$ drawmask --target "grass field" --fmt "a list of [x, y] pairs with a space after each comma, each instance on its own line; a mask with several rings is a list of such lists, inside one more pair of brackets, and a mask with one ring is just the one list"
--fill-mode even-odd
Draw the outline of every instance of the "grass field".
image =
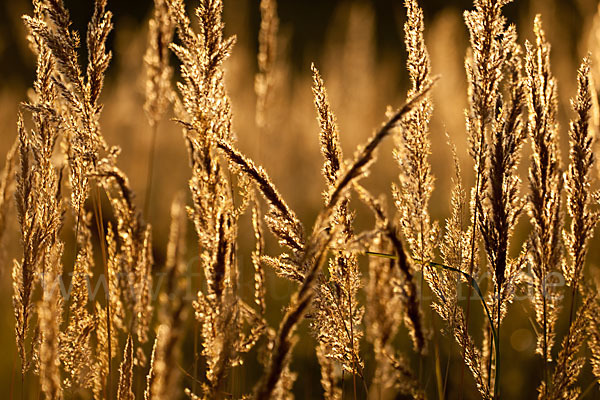
[[[6, 81], [0, 89], [0, 120], [4, 129], [0, 177], [0, 289], [0, 340], [6, 355], [0, 358], [0, 386], [8, 399], [316, 399], [600, 399], [600, 252], [595, 228], [600, 217], [596, 136], [600, 133], [600, 6], [597, 1], [475, 0], [464, 12], [426, 0], [406, 0], [401, 5], [382, 2], [340, 2], [328, 20], [325, 37], [305, 41], [301, 52], [291, 24], [279, 19], [281, 1], [155, 0], [145, 25], [117, 23], [106, 0], [91, 1], [84, 31], [62, 0], [36, 0], [9, 8], [24, 27], [20, 40], [10, 45], [31, 53], [28, 88]], [[309, 4], [315, 23], [324, 19], [317, 5]], [[380, 12], [388, 6], [386, 24]]]

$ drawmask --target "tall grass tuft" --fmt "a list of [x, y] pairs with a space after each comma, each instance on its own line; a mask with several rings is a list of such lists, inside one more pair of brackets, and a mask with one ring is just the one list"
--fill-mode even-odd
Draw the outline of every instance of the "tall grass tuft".
[[[534, 43], [523, 41], [503, 13], [510, 0], [474, 0], [473, 9], [464, 13], [469, 40], [465, 64], [467, 89], [465, 119], [465, 156], [474, 168], [465, 170], [454, 132], [448, 132], [450, 174], [435, 170], [445, 159], [434, 154], [442, 126], [433, 108], [440, 109], [435, 86], [446, 78], [434, 75], [436, 57], [430, 57], [424, 11], [416, 0], [405, 0], [404, 38], [408, 87], [405, 101], [374, 132], [362, 132], [364, 112], [353, 115], [363, 101], [386, 100], [385, 91], [364, 84], [374, 81], [370, 39], [363, 39], [356, 9], [351, 9], [343, 61], [352, 64], [343, 74], [323, 63], [324, 75], [311, 63], [312, 99], [308, 81], [296, 80], [306, 91], [282, 84], [285, 56], [276, 0], [263, 0], [256, 5], [261, 19], [257, 43], [258, 55], [246, 81], [233, 54], [237, 36], [226, 36], [224, 0], [200, 0], [192, 18], [185, 0], [154, 0], [147, 33], [140, 107], [150, 149], [145, 185], [129, 159], [140, 138], [126, 139], [124, 150], [108, 143], [114, 135], [101, 110], [116, 98], [104, 88], [111, 59], [112, 15], [105, 0], [94, 0], [85, 37], [76, 32], [63, 0], [32, 0], [32, 12], [22, 17], [36, 62], [35, 80], [17, 114], [16, 137], [0, 174], [0, 235], [18, 237], [20, 246], [11, 250], [16, 375], [20, 374], [21, 397], [170, 400], [174, 399], [293, 399], [296, 394], [329, 399], [467, 397], [498, 399], [511, 395], [512, 378], [522, 365], [539, 367], [538, 379], [524, 384], [541, 399], [581, 399], [600, 387], [600, 308], [593, 244], [599, 217], [594, 149], [598, 127], [598, 68], [590, 52], [580, 64], [568, 133], [569, 166], [561, 166], [558, 81], [550, 68], [550, 46], [538, 15], [533, 22]], [[299, 131], [312, 132], [324, 182], [295, 182], [299, 175], [273, 169], [272, 149], [293, 142], [299, 160], [312, 160], [305, 143], [286, 138]], [[189, 169], [158, 165], [157, 145], [188, 154]], [[378, 153], [388, 151], [393, 156], [397, 183], [385, 183], [383, 195], [375, 193], [388, 168], [378, 169]], [[186, 191], [152, 190], [164, 175], [188, 177]], [[354, 77], [364, 98], [337, 101], [346, 76]], [[510, 361], [528, 333], [535, 337], [537, 358], [521, 351], [518, 364]], [[319, 185], [323, 190], [320, 202], [306, 205], [293, 196]], [[520, 165], [525, 141], [531, 144], [526, 184]], [[158, 139], [159, 132], [181, 129], [183, 141]], [[381, 77], [389, 93], [397, 89], [391, 74]], [[303, 107], [310, 109], [313, 102], [317, 121], [300, 114]], [[134, 194], [140, 180], [145, 193], [141, 206]], [[254, 89], [254, 94], [242, 97], [237, 86]], [[532, 325], [513, 329], [525, 315]], [[341, 149], [353, 141], [363, 141], [354, 149]], [[251, 113], [233, 113], [250, 103]], [[169, 222], [162, 224], [159, 214], [169, 214]], [[296, 169], [311, 171], [309, 161]], [[516, 294], [530, 294], [524, 302]]]

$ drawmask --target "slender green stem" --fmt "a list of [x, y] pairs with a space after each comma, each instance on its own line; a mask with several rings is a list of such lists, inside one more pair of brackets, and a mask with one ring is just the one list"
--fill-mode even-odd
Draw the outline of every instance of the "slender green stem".
[[[480, 131], [478, 152], [476, 156], [477, 164], [477, 169], [475, 191], [474, 206], [472, 224], [472, 235], [470, 241], [469, 276], [473, 274], [477, 244], [477, 231], [478, 211], [479, 211], [482, 171], [485, 166], [481, 164], [483, 158], [481, 153], [485, 139], [485, 128], [484, 123], [480, 123]], [[465, 336], [467, 333], [470, 315], [471, 303], [472, 285], [469, 285], [468, 289], [466, 313], [466, 323]], [[459, 393], [459, 400], [463, 400], [464, 390], [464, 363], [461, 364], [460, 383], [461, 389]], [[493, 326], [492, 319], [489, 323]], [[465, 357], [464, 351], [462, 356]]]
[[[467, 273], [456, 268], [445, 265], [440, 263], [432, 262], [428, 262], [429, 265], [435, 268], [444, 269], [461, 274], [470, 284], [475, 290], [478, 295], [483, 306], [489, 321], [492, 326], [492, 332], [494, 340], [496, 339], [496, 331], [493, 327], [493, 320], [491, 314], [487, 305], [484, 299], [480, 288], [476, 281], [472, 276]], [[397, 256], [390, 254], [367, 251], [363, 254], [393, 259], [397, 259]]]
[[501, 313], [500, 290], [500, 284], [498, 284], [497, 293], [497, 300], [496, 298], [497, 306], [497, 320], [496, 333], [498, 341], [496, 347], [496, 357], [495, 361], [496, 367], [494, 381], [494, 390], [495, 398], [498, 398], [495, 396], [499, 396], [499, 388], [500, 366], [500, 346], [499, 339], [500, 333]]
[[367, 255], [371, 255], [384, 258], [393, 259], [397, 259], [398, 257], [394, 255], [385, 253], [375, 252], [369, 251], [365, 251], [364, 254]]
[[478, 295], [485, 311], [491, 327], [495, 351], [496, 374], [494, 382], [494, 399], [498, 399], [499, 383], [499, 365], [500, 367], [499, 340], [497, 331], [494, 327], [493, 320], [480, 288], [475, 279], [471, 275], [456, 268], [433, 262], [428, 262], [431, 266], [448, 270], [461, 274], [471, 285]]
[[433, 267], [438, 268], [449, 270], [461, 274], [471, 285], [478, 295], [486, 313], [489, 320], [492, 325], [492, 333], [494, 337], [494, 340], [496, 340], [496, 331], [493, 327], [493, 320], [480, 288], [476, 281], [472, 276], [465, 272], [459, 269], [442, 264], [434, 262], [429, 262], [429, 265]]
[[[477, 294], [484, 309], [491, 327], [495, 351], [496, 373], [496, 377], [494, 387], [494, 398], [497, 398], [499, 387], [498, 383], [499, 381], [499, 345], [497, 333], [490, 311], [484, 299], [483, 294], [476, 280], [469, 274], [459, 269], [442, 264], [430, 261], [427, 264], [432, 267], [440, 269], [443, 269], [458, 273], [466, 279]], [[368, 251], [363, 254], [387, 258], [397, 259], [395, 255]], [[419, 262], [419, 260], [414, 260]]]

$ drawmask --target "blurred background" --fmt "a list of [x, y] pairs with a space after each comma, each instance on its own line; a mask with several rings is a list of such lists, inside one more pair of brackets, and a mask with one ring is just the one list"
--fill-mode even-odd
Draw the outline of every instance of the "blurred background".
[[[237, 34], [237, 43], [226, 65], [227, 88], [233, 104], [234, 128], [241, 150], [265, 167], [289, 204], [309, 227], [322, 204], [323, 179], [320, 174], [322, 159], [319, 152], [318, 129], [311, 91], [310, 63], [314, 62], [323, 75], [333, 110], [336, 114], [346, 158], [385, 120], [386, 106], [400, 106], [407, 92], [406, 53], [403, 42], [404, 9], [402, 0], [349, 1], [345, 0], [280, 0], [277, 5], [280, 24], [273, 93], [267, 111], [267, 126], [258, 130], [255, 121], [256, 99], [254, 88], [260, 17], [258, 0], [225, 0], [226, 35]], [[430, 159], [437, 184], [431, 202], [431, 215], [442, 224], [449, 215], [449, 195], [452, 184], [452, 157], [446, 134], [457, 147], [466, 185], [472, 183], [472, 163], [467, 154], [464, 121], [467, 91], [463, 62], [469, 38], [461, 14], [473, 4], [467, 0], [419, 0], [425, 14], [425, 35], [434, 73], [442, 75], [433, 92], [434, 114], [431, 125], [432, 155]], [[152, 11], [152, 1], [109, 1], [108, 7], [114, 14], [114, 30], [109, 39], [113, 57], [103, 94], [102, 132], [109, 144], [122, 147], [119, 165], [127, 173], [140, 205], [145, 199], [151, 133], [144, 112], [144, 82], [143, 57], [147, 40], [147, 22]], [[517, 24], [521, 44], [533, 37], [531, 30], [535, 14], [541, 13], [552, 49], [552, 68], [559, 81], [562, 160], [568, 160], [567, 129], [571, 113], [568, 100], [575, 94], [577, 67], [589, 49], [600, 55], [600, 20], [597, 0], [518, 0], [504, 7], [509, 22]], [[28, 1], [1, 0], [0, 13], [0, 160], [14, 141], [17, 112], [35, 77], [35, 59], [27, 45], [21, 15], [32, 12]], [[155, 271], [160, 271], [164, 260], [169, 224], [169, 207], [176, 192], [186, 191], [190, 173], [181, 130], [167, 117], [159, 126], [149, 211], [145, 218], [153, 224]], [[539, 358], [534, 356], [535, 336], [528, 316], [532, 315], [527, 301], [517, 301], [510, 310], [501, 344], [506, 351], [501, 387], [505, 399], [536, 398], [535, 390], [541, 374]], [[0, 345], [5, 354], [0, 359], [0, 388], [9, 388], [14, 398], [20, 397], [14, 336], [10, 275], [13, 258], [20, 258], [19, 230], [14, 217], [4, 240], [0, 271]], [[291, 368], [299, 374], [294, 391], [299, 399], [320, 398], [319, 371], [314, 352], [314, 343], [303, 326]], [[379, 159], [365, 183], [375, 194], [384, 193], [391, 207], [390, 183], [397, 181], [398, 169], [391, 155], [394, 143], [391, 139], [379, 149]], [[449, 371], [449, 398], [456, 398], [460, 362], [458, 350], [449, 337], [439, 335], [441, 321], [434, 318], [429, 322], [438, 332], [443, 369]], [[293, 287], [270, 273], [268, 279], [269, 321], [277, 327]], [[252, 291], [250, 253], [254, 244], [250, 223], [245, 219], [240, 230], [240, 261], [244, 291]], [[93, 2], [89, 0], [64, 0], [72, 15], [74, 28], [84, 37]], [[237, 396], [249, 391], [261, 371], [257, 368], [245, 368], [233, 371], [230, 390]], [[431, 399], [436, 397], [433, 362], [425, 363], [424, 381]], [[357, 230], [370, 227], [373, 221], [357, 203]], [[600, 255], [599, 246], [590, 246], [590, 278], [594, 278]], [[523, 217], [520, 230], [516, 231], [513, 251], [517, 253], [527, 232], [527, 223]], [[197, 268], [194, 233], [190, 225], [190, 269]], [[525, 180], [529, 150], [526, 144], [520, 170]], [[411, 351], [405, 331], [397, 344]], [[468, 379], [467, 397], [475, 395], [474, 384]], [[271, 241], [267, 250], [278, 255], [277, 243]], [[590, 368], [586, 365], [583, 382], [591, 382]], [[594, 66], [596, 82], [600, 82], [599, 61]], [[597, 386], [587, 398], [600, 398]], [[35, 389], [26, 392], [29, 398], [37, 398]], [[181, 369], [189, 369], [189, 360], [185, 359]], [[474, 337], [481, 339], [474, 322]]]

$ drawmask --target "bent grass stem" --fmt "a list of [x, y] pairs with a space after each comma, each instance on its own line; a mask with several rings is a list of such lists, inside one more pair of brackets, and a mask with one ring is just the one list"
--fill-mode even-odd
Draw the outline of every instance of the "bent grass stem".
[[[500, 357], [497, 330], [494, 326], [493, 320], [489, 309], [484, 299], [483, 294], [476, 280], [469, 274], [459, 269], [435, 262], [430, 261], [426, 263], [433, 268], [442, 269], [458, 273], [464, 278], [465, 278], [470, 285], [476, 292], [483, 307], [490, 324], [495, 352], [495, 366], [496, 374], [494, 382], [494, 398], [497, 398], [498, 392]], [[394, 259], [398, 259], [395, 255], [377, 252], [365, 251], [364, 254], [374, 256]], [[416, 260], [414, 261], [421, 262], [420, 260]]]

